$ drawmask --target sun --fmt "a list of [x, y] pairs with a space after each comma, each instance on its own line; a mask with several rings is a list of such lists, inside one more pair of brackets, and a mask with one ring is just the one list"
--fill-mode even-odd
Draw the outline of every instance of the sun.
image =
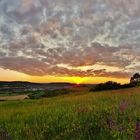
[[84, 82], [86, 79], [85, 77], [72, 77], [72, 81], [78, 85]]
[[83, 77], [73, 76], [71, 77], [61, 77], [61, 81], [63, 81], [77, 84], [78, 85], [84, 83], [86, 83], [89, 79], [89, 77]]
[[78, 84], [77, 85], [81, 83], [82, 83], [83, 79], [79, 77], [73, 77], [72, 79], [74, 83]]

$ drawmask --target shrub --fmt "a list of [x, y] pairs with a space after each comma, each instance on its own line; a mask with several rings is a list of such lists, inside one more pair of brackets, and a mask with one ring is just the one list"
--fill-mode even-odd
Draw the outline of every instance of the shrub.
[[68, 94], [68, 93], [71, 91], [66, 89], [62, 89], [60, 90], [55, 90], [41, 91], [36, 91], [33, 93], [28, 95], [30, 99], [37, 99], [47, 97], [55, 97], [56, 96]]
[[111, 90], [120, 89], [121, 88], [121, 84], [115, 82], [109, 81], [110, 82], [102, 83], [97, 85], [89, 91], [98, 91], [107, 90]]

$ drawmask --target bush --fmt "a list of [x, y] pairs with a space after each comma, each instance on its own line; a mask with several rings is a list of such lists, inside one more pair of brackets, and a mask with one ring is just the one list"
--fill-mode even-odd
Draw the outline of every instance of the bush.
[[33, 92], [27, 96], [31, 99], [38, 99], [42, 97], [45, 93], [45, 91], [35, 91]]
[[68, 93], [71, 91], [66, 89], [62, 89], [60, 90], [55, 90], [41, 91], [36, 91], [33, 93], [28, 95], [30, 99], [37, 99], [45, 97], [55, 97], [56, 96], [68, 94]]
[[121, 88], [121, 84], [115, 82], [109, 81], [110, 82], [102, 83], [97, 85], [89, 91], [98, 91], [107, 90], [111, 90], [120, 89]]
[[125, 84], [121, 85], [120, 83], [110, 81], [108, 82], [99, 84], [89, 90], [92, 91], [97, 91], [110, 90], [115, 90], [119, 89], [130, 88], [135, 87], [131, 84]]
[[71, 91], [64, 89], [60, 90], [56, 90], [48, 91], [41, 97], [52, 97], [62, 95], [63, 95], [67, 94]]

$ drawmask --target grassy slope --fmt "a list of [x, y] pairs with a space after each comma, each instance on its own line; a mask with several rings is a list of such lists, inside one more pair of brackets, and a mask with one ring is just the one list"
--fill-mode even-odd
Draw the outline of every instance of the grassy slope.
[[139, 135], [139, 132], [136, 132], [136, 126], [139, 122], [140, 114], [140, 88], [136, 88], [132, 89], [114, 91], [110, 91], [95, 93], [91, 93], [87, 92], [74, 94], [52, 98], [47, 99], [33, 100], [14, 101], [0, 102], [0, 131], [7, 131], [11, 137], [15, 140], [77, 140], [129, 140], [134, 139], [135, 135]]

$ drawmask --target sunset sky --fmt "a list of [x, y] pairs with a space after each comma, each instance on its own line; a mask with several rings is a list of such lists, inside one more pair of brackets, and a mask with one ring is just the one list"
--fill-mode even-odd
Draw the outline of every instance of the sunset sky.
[[20, 81], [47, 82], [63, 82], [86, 83], [98, 83], [110, 80], [117, 81], [123, 83], [128, 82], [131, 75], [136, 72], [140, 72], [140, 0], [0, 0], [0, 81], [4, 80], [9, 81]]

